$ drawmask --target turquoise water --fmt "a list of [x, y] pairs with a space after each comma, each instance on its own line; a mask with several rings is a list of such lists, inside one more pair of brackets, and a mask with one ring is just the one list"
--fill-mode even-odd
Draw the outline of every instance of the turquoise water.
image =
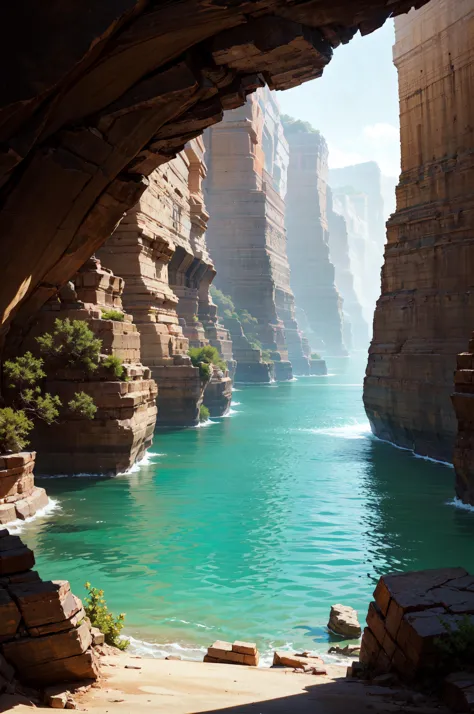
[[340, 602], [356, 607], [363, 617], [378, 575], [387, 571], [460, 564], [474, 571], [474, 515], [446, 504], [453, 496], [453, 471], [450, 467], [421, 459], [371, 437], [361, 401], [364, 358], [333, 362], [331, 376], [299, 379], [287, 384], [242, 387], [234, 392], [232, 414], [205, 427], [157, 434], [148, 465], [110, 481], [84, 478], [42, 480], [60, 507], [54, 514], [26, 526], [22, 535], [35, 549], [42, 577], [68, 578], [79, 595], [86, 580], [104, 589], [111, 609], [127, 612], [127, 634], [152, 644], [146, 651], [157, 654], [186, 646], [193, 658], [215, 639], [257, 640], [262, 651], [282, 645], [326, 650], [329, 637], [325, 628], [331, 603]]

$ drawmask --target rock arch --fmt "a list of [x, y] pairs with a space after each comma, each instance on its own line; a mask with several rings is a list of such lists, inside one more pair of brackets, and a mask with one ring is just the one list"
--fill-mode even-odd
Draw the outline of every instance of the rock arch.
[[249, 93], [265, 82], [274, 89], [289, 88], [320, 75], [338, 45], [349, 41], [359, 29], [363, 35], [382, 25], [387, 18], [423, 5], [427, 0], [369, 0], [361, 5], [360, 0], [300, 0], [169, 0], [165, 3], [142, 0], [107, 0], [99, 4], [74, 0], [45, 6], [22, 0], [2, 9], [4, 67], [11, 67], [0, 94], [0, 249], [4, 269], [0, 286], [0, 323], [5, 329], [14, 320], [19, 331], [37, 309], [63, 285], [108, 237], [126, 210], [135, 204], [147, 185], [146, 175], [171, 158], [206, 127], [221, 120], [223, 110], [242, 105]]

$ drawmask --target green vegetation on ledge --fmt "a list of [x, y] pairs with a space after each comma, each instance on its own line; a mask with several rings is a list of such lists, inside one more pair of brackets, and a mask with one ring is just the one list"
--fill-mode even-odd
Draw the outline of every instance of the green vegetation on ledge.
[[316, 352], [312, 352], [311, 355], [311, 359], [315, 360], [319, 360], [321, 359], [321, 355], [320, 354]]
[[[262, 344], [258, 337], [258, 320], [245, 309], [237, 310], [230, 296], [226, 295], [220, 290], [211, 285], [210, 293], [218, 308], [220, 314], [227, 318], [231, 318], [238, 319], [241, 324], [244, 333], [248, 340], [251, 347], [255, 349], [262, 349]], [[270, 359], [266, 361], [272, 361]]]
[[202, 423], [208, 421], [210, 417], [210, 412], [208, 408], [204, 405], [200, 405], [199, 418], [199, 422]]
[[282, 114], [280, 118], [283, 125], [285, 134], [308, 133], [320, 135], [320, 131], [314, 128], [310, 123], [306, 121], [298, 120], [286, 114]]
[[226, 363], [222, 360], [217, 349], [212, 346], [208, 345], [200, 348], [190, 348], [187, 354], [191, 357], [191, 362], [194, 366], [199, 368], [201, 380], [206, 383], [211, 379], [212, 373], [211, 365], [215, 365], [220, 369], [225, 372], [226, 368]]
[[102, 319], [123, 322], [125, 317], [124, 313], [118, 310], [112, 309], [102, 309]]
[[116, 617], [109, 611], [104, 598], [104, 591], [93, 587], [88, 581], [85, 585], [88, 595], [84, 601], [84, 610], [93, 627], [97, 627], [104, 635], [106, 644], [113, 646], [121, 650], [125, 650], [129, 645], [129, 640], [125, 639], [121, 639], [121, 632], [124, 626], [125, 614], [121, 613]]

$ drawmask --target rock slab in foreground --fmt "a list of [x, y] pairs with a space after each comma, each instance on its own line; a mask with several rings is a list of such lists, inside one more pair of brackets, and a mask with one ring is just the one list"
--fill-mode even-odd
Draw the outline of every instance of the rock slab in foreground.
[[440, 655], [436, 640], [448, 637], [448, 627], [455, 631], [466, 617], [474, 621], [474, 578], [464, 568], [445, 568], [382, 576], [374, 592], [375, 601], [370, 604], [361, 646], [360, 661], [374, 674], [396, 671], [402, 679], [411, 680], [427, 670], [431, 670], [440, 663]]
[[357, 616], [357, 611], [349, 606], [345, 606], [340, 604], [336, 604], [331, 607], [330, 616], [328, 624], [328, 628], [333, 632], [348, 638], [358, 638], [361, 634], [361, 628]]
[[18, 536], [11, 536], [5, 528], [0, 533], [0, 681], [16, 676], [20, 681], [39, 686], [88, 679], [96, 679], [98, 675], [97, 661], [90, 648], [92, 639], [90, 624], [85, 615], [81, 600], [71, 593], [69, 581], [42, 581], [36, 572], [29, 569], [34, 565], [34, 555], [22, 542]]
[[204, 658], [204, 662], [216, 663], [235, 664], [258, 667], [259, 659], [259, 654], [255, 643], [251, 643], [239, 641], [235, 641], [233, 644], [225, 641], [216, 641], [208, 650]]

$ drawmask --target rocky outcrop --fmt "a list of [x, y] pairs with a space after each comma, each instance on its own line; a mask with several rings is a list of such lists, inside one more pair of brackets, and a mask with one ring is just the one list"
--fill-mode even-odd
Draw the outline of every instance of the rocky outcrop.
[[412, 680], [434, 672], [438, 678], [444, 652], [438, 645], [449, 638], [452, 630], [456, 630], [459, 622], [466, 619], [474, 625], [474, 576], [469, 575], [464, 568], [454, 567], [388, 575], [381, 577], [374, 592], [374, 601], [370, 604], [367, 616], [367, 626], [364, 631], [361, 645], [360, 660], [372, 675], [395, 672], [404, 680]]
[[[397, 190], [397, 212], [390, 218], [382, 277], [382, 294], [377, 304], [364, 393], [364, 403], [373, 430], [378, 436], [431, 457], [451, 461], [457, 426], [451, 402], [456, 355], [464, 350], [471, 330], [474, 305], [472, 278], [474, 259], [473, 198], [468, 177], [473, 173], [472, 126], [473, 105], [469, 77], [474, 60], [470, 27], [474, 9], [469, 1], [446, 3], [435, 0], [421, 10], [397, 21], [394, 55], [399, 74], [401, 130], [402, 172]], [[429, 111], [430, 123], [423, 123]]]
[[275, 379], [281, 380], [291, 379], [292, 375], [287, 338], [287, 330], [293, 358], [299, 362], [306, 362], [294, 313], [294, 300], [290, 285], [290, 276], [286, 250], [284, 219], [288, 151], [279, 118], [278, 106], [269, 91], [259, 90], [244, 107], [225, 114], [222, 123], [208, 130], [206, 140], [208, 152], [209, 171], [207, 185], [207, 203], [210, 215], [207, 238], [217, 269], [216, 285], [231, 297], [238, 310], [246, 310], [258, 320], [257, 335], [264, 350], [270, 351], [275, 362]]
[[310, 329], [307, 335], [312, 348], [330, 355], [340, 356], [348, 354], [343, 339], [342, 301], [335, 284], [335, 268], [330, 259], [327, 214], [327, 195], [328, 149], [324, 138], [307, 124], [290, 120], [285, 123], [285, 131], [290, 149], [290, 160], [288, 172], [288, 190], [286, 200], [286, 224], [288, 239], [288, 253], [292, 274], [292, 281], [297, 305], [305, 311]]
[[[97, 259], [91, 258], [75, 277], [74, 284], [63, 288], [58, 298], [53, 298], [44, 306], [28, 336], [28, 343], [35, 350], [34, 336], [53, 330], [55, 319], [83, 320], [102, 343], [101, 352], [105, 355], [113, 355], [123, 361], [123, 373], [120, 379], [103, 366], [86, 376], [82, 370], [65, 367], [48, 374], [45, 384], [46, 391], [59, 396], [63, 404], [67, 404], [78, 390], [91, 396], [98, 410], [91, 421], [69, 413], [50, 426], [38, 421], [33, 434], [32, 443], [37, 450], [36, 471], [42, 474], [69, 474], [92, 473], [112, 476], [125, 471], [136, 461], [142, 458], [152, 442], [156, 419], [156, 385], [150, 375], [150, 371], [140, 362], [140, 338], [131, 316], [123, 312], [121, 298], [124, 282], [109, 270], [103, 268]], [[107, 310], [114, 310], [122, 319], [105, 319]]]
[[47, 505], [49, 500], [44, 489], [35, 486], [34, 479], [35, 452], [23, 452], [14, 454], [0, 456], [0, 524], [7, 524], [18, 519], [23, 520], [32, 516]]
[[[209, 286], [215, 271], [207, 250], [204, 234], [207, 218], [202, 198], [201, 183], [205, 170], [202, 140], [193, 140], [178, 157], [152, 174], [149, 187], [135, 208], [129, 212], [99, 253], [104, 263], [125, 278], [124, 305], [133, 316], [139, 330], [142, 358], [158, 384], [158, 426], [192, 426], [198, 423], [204, 388], [197, 368], [192, 365], [187, 353], [190, 345], [198, 347], [208, 344], [204, 326], [199, 317], [201, 300], [207, 307]], [[227, 375], [223, 375], [221, 381], [231, 381]], [[231, 385], [221, 393], [227, 394]]]
[[368, 325], [364, 318], [361, 305], [354, 289], [354, 277], [350, 257], [348, 233], [345, 218], [334, 210], [331, 188], [327, 188], [327, 210], [329, 237], [330, 258], [335, 268], [335, 278], [337, 287], [343, 299], [344, 315], [347, 315], [351, 327], [350, 344], [348, 344], [348, 339], [344, 336], [346, 346], [358, 350], [367, 349], [369, 342]]
[[212, 646], [208, 648], [207, 653], [204, 657], [204, 662], [243, 665], [257, 667], [259, 662], [259, 654], [256, 644], [242, 641], [236, 641], [233, 643], [222, 641], [215, 641]]
[[235, 383], [270, 383], [274, 377], [274, 363], [270, 362], [264, 362], [262, 359], [262, 352], [259, 348], [252, 345], [244, 333], [240, 321], [235, 317], [225, 318], [225, 325], [228, 330], [232, 340], [233, 352], [236, 362], [236, 368], [234, 376]]
[[359, 638], [361, 634], [361, 628], [357, 616], [357, 611], [351, 607], [339, 604], [331, 606], [328, 629], [337, 634], [349, 639], [354, 638]]
[[73, 594], [67, 581], [42, 581], [36, 571], [31, 570], [35, 563], [33, 552], [25, 546], [19, 537], [12, 535], [5, 529], [0, 531], [0, 638], [1, 642], [0, 667], [0, 684], [2, 691], [8, 687], [14, 689], [15, 678], [23, 683], [42, 686], [71, 681], [94, 680], [98, 677], [98, 662], [91, 648], [92, 641], [90, 623], [86, 617], [81, 600]]

